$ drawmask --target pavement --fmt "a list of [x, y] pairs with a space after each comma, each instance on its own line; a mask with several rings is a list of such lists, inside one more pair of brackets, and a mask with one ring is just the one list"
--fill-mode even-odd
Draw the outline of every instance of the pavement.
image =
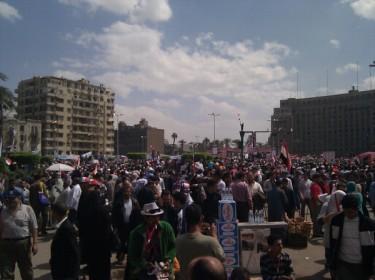
[[[288, 252], [291, 257], [293, 265], [296, 275], [296, 279], [304, 280], [325, 279], [330, 279], [329, 275], [324, 268], [324, 250], [322, 238], [310, 239], [307, 249], [297, 249], [285, 248], [285, 251]], [[38, 246], [39, 252], [33, 257], [34, 273], [34, 280], [50, 280], [51, 279], [49, 264], [48, 264], [50, 253], [50, 244], [53, 237], [53, 230], [48, 235], [39, 238]], [[123, 279], [124, 265], [115, 265], [115, 258], [112, 258], [112, 279], [115, 280]], [[17, 268], [16, 275], [16, 280], [22, 279], [21, 278]], [[252, 279], [262, 279], [258, 277], [252, 277]]]

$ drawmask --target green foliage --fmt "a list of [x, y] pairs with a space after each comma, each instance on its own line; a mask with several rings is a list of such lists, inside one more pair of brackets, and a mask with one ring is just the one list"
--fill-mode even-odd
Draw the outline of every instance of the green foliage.
[[53, 161], [53, 158], [49, 156], [42, 156], [40, 160], [40, 163], [43, 164], [51, 165]]
[[0, 158], [0, 174], [8, 174], [10, 171], [6, 163], [4, 158]]
[[9, 154], [9, 158], [13, 159], [11, 160], [17, 163], [17, 165], [30, 165], [34, 166], [40, 163], [41, 160], [41, 156], [36, 154], [28, 153], [16, 152], [18, 153], [13, 153]]
[[[209, 161], [213, 159], [213, 157], [207, 153], [195, 153], [194, 156], [194, 160], [197, 161]], [[182, 155], [182, 159], [185, 160], [192, 161], [193, 159], [193, 153], [185, 153]]]
[[134, 152], [132, 153], [128, 153], [127, 156], [129, 159], [137, 160], [138, 159], [146, 159], [146, 153], [138, 152]]

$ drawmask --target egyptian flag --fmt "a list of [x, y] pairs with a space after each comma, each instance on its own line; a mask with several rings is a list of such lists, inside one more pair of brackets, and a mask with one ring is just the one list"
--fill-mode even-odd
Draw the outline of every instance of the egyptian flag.
[[284, 143], [281, 145], [280, 158], [282, 161], [287, 167], [289, 172], [291, 172], [291, 169], [292, 165], [290, 155], [289, 155], [287, 143]]

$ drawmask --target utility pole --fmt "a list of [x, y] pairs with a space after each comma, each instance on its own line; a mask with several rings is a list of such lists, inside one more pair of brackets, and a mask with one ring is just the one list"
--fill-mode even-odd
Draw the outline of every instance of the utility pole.
[[213, 140], [215, 143], [216, 137], [216, 117], [218, 117], [221, 115], [213, 112], [211, 114], [207, 114], [212, 117], [213, 117], [214, 129], [214, 135]]
[[371, 68], [375, 67], [375, 61], [374, 61], [370, 64], [369, 65], [370, 82], [370, 90], [372, 90], [372, 72]]

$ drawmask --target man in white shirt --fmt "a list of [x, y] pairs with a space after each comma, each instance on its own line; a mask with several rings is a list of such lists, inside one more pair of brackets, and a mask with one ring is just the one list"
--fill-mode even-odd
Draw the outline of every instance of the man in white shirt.
[[258, 192], [263, 193], [264, 193], [262, 188], [260, 184], [254, 180], [256, 179], [252, 173], [248, 173], [247, 177], [248, 189], [251, 195], [253, 195]]
[[356, 197], [351, 194], [347, 194], [342, 201], [343, 213], [336, 215], [332, 220], [330, 230], [330, 253], [331, 257], [330, 268], [336, 279], [341, 280], [365, 280], [372, 279], [375, 275], [375, 221], [365, 216], [358, 211], [358, 203]]
[[301, 204], [301, 216], [304, 217], [305, 215], [306, 206], [308, 207], [310, 212], [310, 204], [311, 198], [310, 189], [312, 182], [308, 177], [308, 175], [301, 172], [303, 174], [299, 174], [298, 183], [298, 188]]
[[78, 177], [74, 177], [73, 179], [72, 177], [73, 183], [73, 185], [69, 194], [68, 205], [69, 209], [69, 213], [68, 218], [72, 224], [76, 224], [77, 220], [77, 214], [78, 206], [82, 191], [79, 183], [80, 182], [80, 178]]
[[56, 203], [57, 203], [68, 209], [69, 209], [70, 198], [71, 188], [70, 189], [71, 180], [69, 176], [68, 178], [64, 179], [63, 185], [63, 189], [59, 196], [57, 198], [55, 202]]

